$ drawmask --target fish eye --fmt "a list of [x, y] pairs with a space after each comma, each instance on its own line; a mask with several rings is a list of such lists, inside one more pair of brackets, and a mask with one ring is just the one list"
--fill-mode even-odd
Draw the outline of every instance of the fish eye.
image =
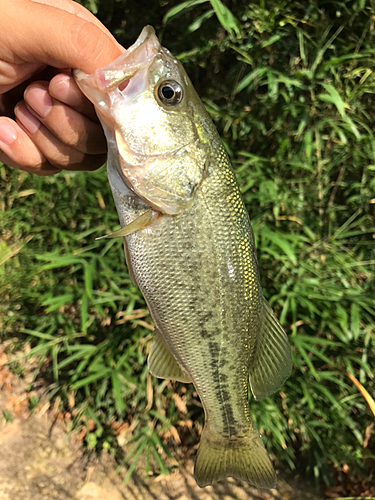
[[172, 106], [176, 105], [182, 101], [183, 95], [183, 91], [180, 84], [172, 80], [164, 81], [159, 85], [157, 92], [158, 97], [162, 104], [168, 106]]

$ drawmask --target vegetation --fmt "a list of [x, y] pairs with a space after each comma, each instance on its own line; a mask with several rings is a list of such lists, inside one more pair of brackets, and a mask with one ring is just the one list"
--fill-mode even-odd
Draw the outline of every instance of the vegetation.
[[[231, 157], [255, 231], [263, 288], [291, 339], [294, 363], [293, 374], [279, 393], [260, 402], [251, 402], [252, 414], [279, 466], [306, 470], [328, 483], [343, 469], [356, 481], [357, 474], [374, 477], [375, 441], [370, 408], [347, 372], [374, 396], [375, 312], [375, 155], [374, 118], [375, 68], [374, 27], [375, 3], [371, 0], [301, 1], [265, 0], [226, 2], [227, 7], [219, 0], [163, 1], [143, 2], [90, 0], [82, 3], [96, 13], [126, 47], [135, 40], [144, 24], [154, 24], [164, 44], [183, 62], [216, 125]], [[38, 367], [50, 381], [50, 398], [60, 396], [63, 408], [71, 411], [73, 427], [91, 419], [85, 438], [89, 447], [117, 453], [116, 424], [124, 422], [133, 428], [131, 454], [123, 458], [134, 465], [144, 455], [147, 471], [154, 464], [164, 473], [170, 463], [168, 446], [181, 438], [190, 448], [196, 443], [203, 414], [192, 387], [155, 380], [148, 375], [145, 363], [150, 344], [152, 326], [143, 298], [130, 281], [125, 267], [121, 240], [94, 242], [94, 237], [116, 229], [118, 221], [104, 169], [91, 173], [68, 172], [44, 179], [3, 167], [1, 171], [0, 324], [3, 338], [16, 337], [21, 345], [27, 340], [32, 346], [29, 356], [38, 356]]]

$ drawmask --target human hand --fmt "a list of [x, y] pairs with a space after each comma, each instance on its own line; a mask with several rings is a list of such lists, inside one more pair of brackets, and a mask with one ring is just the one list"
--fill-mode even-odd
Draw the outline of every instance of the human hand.
[[90, 73], [116, 59], [123, 50], [104, 26], [88, 11], [80, 5], [70, 0], [0, 0], [0, 161], [19, 169], [42, 175], [48, 175], [64, 169], [75, 170], [94, 170], [104, 163], [106, 155], [106, 144], [103, 132], [92, 105], [81, 93], [70, 74], [70, 68], [77, 68]]

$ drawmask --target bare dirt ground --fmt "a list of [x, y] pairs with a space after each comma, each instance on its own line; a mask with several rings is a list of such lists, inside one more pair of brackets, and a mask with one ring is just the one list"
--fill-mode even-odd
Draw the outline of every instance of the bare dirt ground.
[[66, 425], [57, 418], [59, 412], [46, 401], [41, 401], [34, 410], [30, 412], [30, 394], [26, 389], [30, 381], [29, 377], [21, 379], [9, 372], [6, 366], [6, 354], [0, 350], [0, 500], [69, 500], [237, 500], [322, 500], [321, 496], [314, 494], [307, 485], [299, 486], [296, 480], [286, 481], [279, 475], [278, 490], [257, 490], [240, 481], [230, 479], [200, 490], [193, 477], [193, 461], [190, 459], [169, 476], [154, 476], [147, 478], [142, 470], [134, 472], [131, 480], [125, 487], [116, 471], [117, 465], [112, 457], [104, 452], [100, 459], [88, 456], [77, 433], [68, 435]]

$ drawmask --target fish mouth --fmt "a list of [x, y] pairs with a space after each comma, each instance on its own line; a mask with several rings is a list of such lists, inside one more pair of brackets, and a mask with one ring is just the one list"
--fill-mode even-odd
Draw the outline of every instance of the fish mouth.
[[99, 90], [107, 93], [116, 88], [123, 90], [130, 79], [139, 71], [149, 66], [152, 61], [161, 48], [160, 43], [156, 36], [154, 29], [150, 26], [146, 26], [142, 31], [135, 43], [123, 54], [117, 59], [105, 67], [95, 71], [95, 77]]
[[98, 93], [105, 93], [107, 94], [116, 89], [123, 91], [128, 85], [130, 80], [136, 73], [150, 65], [157, 53], [161, 51], [161, 46], [153, 28], [150, 26], [145, 26], [135, 43], [114, 61], [102, 68], [97, 69], [93, 74], [89, 75], [79, 70], [74, 70], [73, 73], [78, 85], [85, 95], [95, 104], [99, 104]]

